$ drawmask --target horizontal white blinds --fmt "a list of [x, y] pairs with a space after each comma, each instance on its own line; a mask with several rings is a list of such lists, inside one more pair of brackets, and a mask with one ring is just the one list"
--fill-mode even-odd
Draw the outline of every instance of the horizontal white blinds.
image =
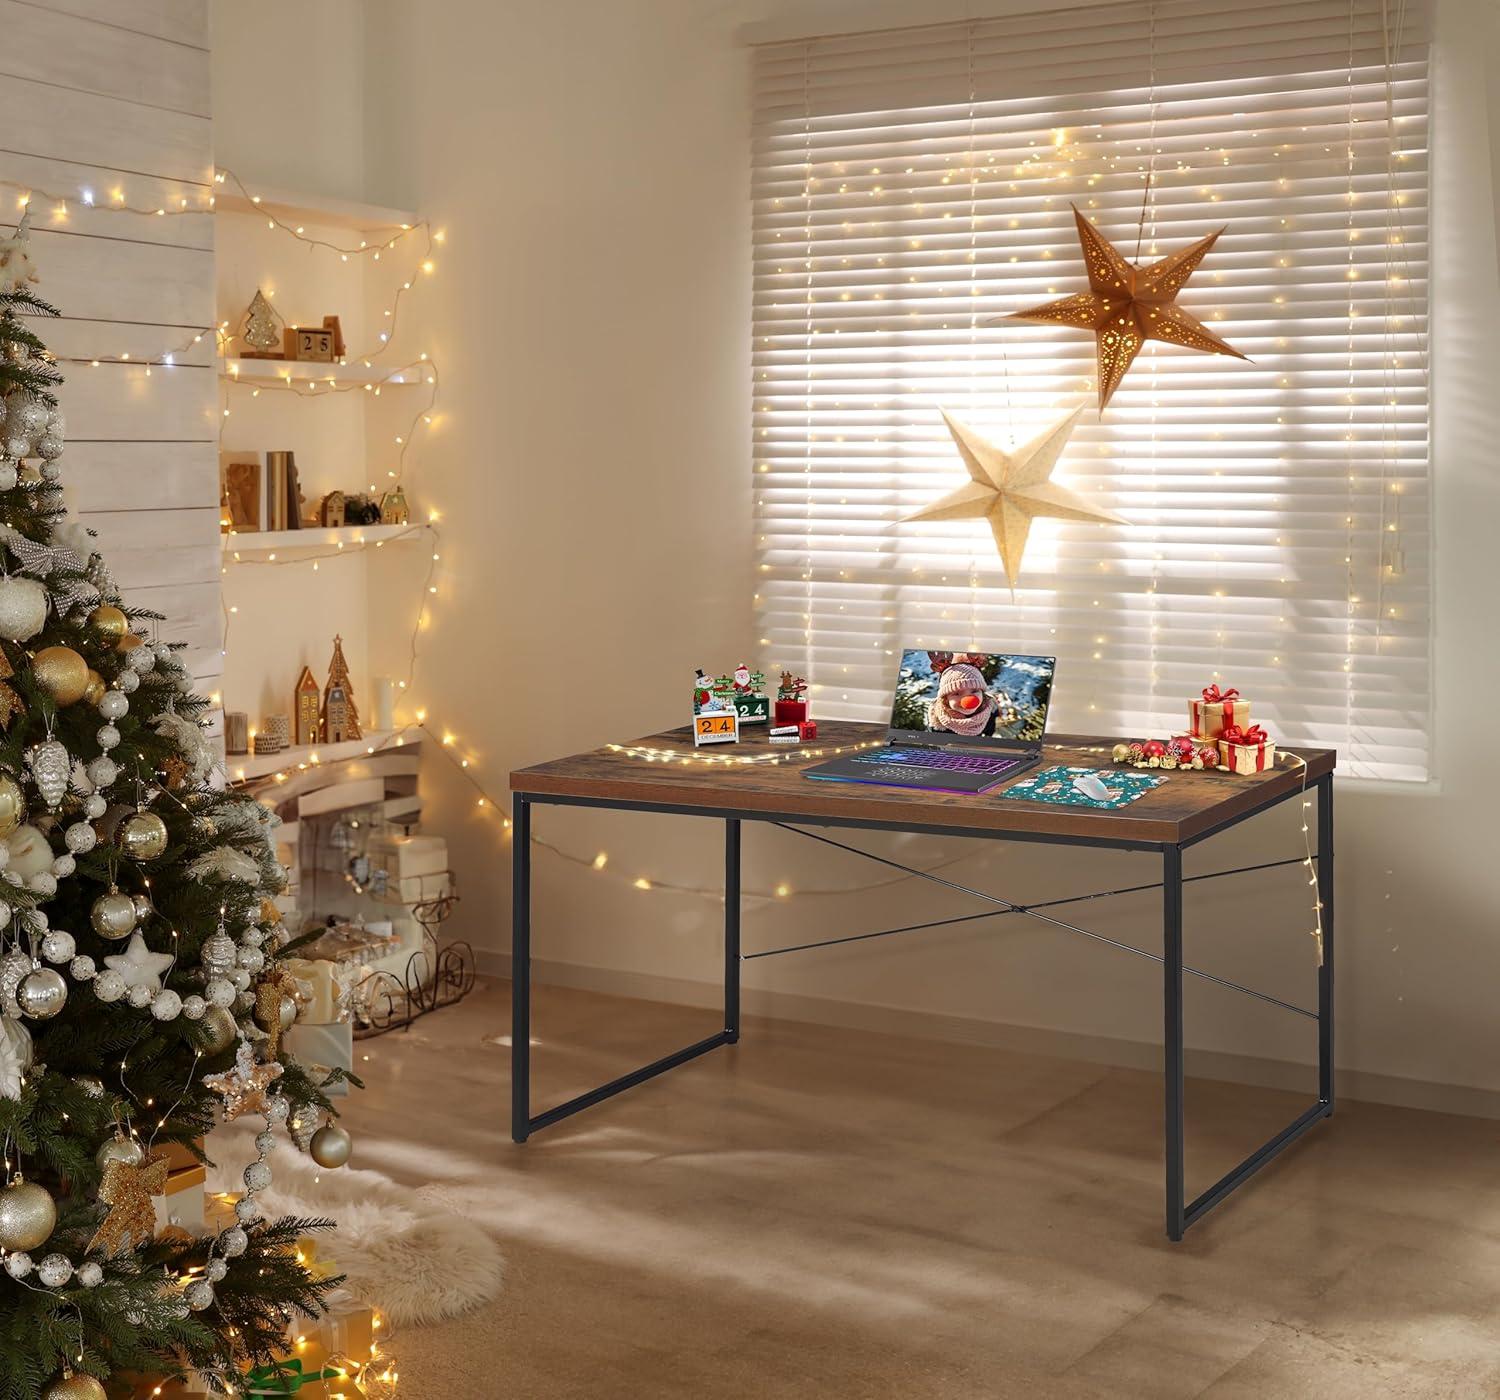
[[[1162, 0], [768, 46], [757, 52], [754, 157], [754, 441], [759, 621], [768, 659], [806, 670], [825, 713], [884, 719], [900, 645], [976, 646], [1060, 656], [1051, 729], [1140, 734], [1181, 726], [1187, 698], [1211, 680], [1238, 687], [1282, 740], [1338, 746], [1344, 773], [1421, 779], [1429, 767], [1426, 41], [1418, 12], [1375, 0], [1307, 0], [1255, 6], [1221, 0]], [[1126, 256], [1147, 261], [1226, 228], [1178, 301], [1251, 361], [1148, 345], [1102, 415], [1096, 409], [1092, 334], [993, 319], [1087, 287], [1070, 205], [1075, 203]], [[1129, 521], [1123, 527], [1037, 521], [1013, 595], [984, 521], [902, 523], [902, 517], [966, 480], [939, 408], [1009, 444], [1082, 401], [1089, 403], [1056, 478]]]

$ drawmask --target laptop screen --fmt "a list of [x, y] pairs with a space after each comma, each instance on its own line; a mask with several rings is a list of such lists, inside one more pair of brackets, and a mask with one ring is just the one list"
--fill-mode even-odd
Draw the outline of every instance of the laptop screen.
[[890, 728], [904, 735], [941, 735], [943, 742], [1001, 742], [1033, 745], [1043, 740], [1056, 658], [959, 651], [903, 650], [895, 691]]

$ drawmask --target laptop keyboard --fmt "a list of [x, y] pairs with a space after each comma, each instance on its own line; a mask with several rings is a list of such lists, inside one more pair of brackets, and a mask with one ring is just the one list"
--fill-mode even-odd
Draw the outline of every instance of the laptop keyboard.
[[964, 754], [923, 749], [899, 749], [891, 748], [856, 757], [853, 761], [858, 764], [875, 764], [906, 763], [924, 768], [987, 775], [1002, 774], [1021, 763], [1021, 758], [980, 754]]

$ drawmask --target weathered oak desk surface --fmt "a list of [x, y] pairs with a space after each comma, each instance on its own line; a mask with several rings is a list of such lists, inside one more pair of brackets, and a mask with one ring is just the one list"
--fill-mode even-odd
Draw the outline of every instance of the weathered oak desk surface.
[[[819, 720], [819, 740], [805, 748], [775, 746], [753, 729], [742, 743], [694, 750], [688, 727], [520, 769], [511, 775], [514, 809], [513, 1027], [512, 1135], [516, 1141], [719, 1046], [737, 1043], [740, 1031], [740, 829], [745, 820], [802, 828], [872, 828], [1156, 852], [1161, 860], [1161, 882], [1127, 889], [1162, 889], [1163, 939], [1161, 955], [1105, 938], [1041, 910], [1126, 891], [1107, 891], [1022, 907], [980, 890], [941, 881], [1007, 913], [1027, 915], [1156, 961], [1163, 967], [1166, 1228], [1174, 1240], [1316, 1122], [1333, 1113], [1333, 750], [1279, 751], [1275, 768], [1243, 777], [1219, 771], [1174, 770], [1161, 785], [1120, 810], [1102, 810], [1003, 798], [1003, 787], [972, 796], [807, 780], [799, 770], [835, 753], [882, 742], [883, 726]], [[536, 803], [696, 815], [725, 821], [724, 1031], [536, 1115], [530, 1106], [531, 816]], [[1183, 963], [1182, 849], [1306, 792], [1318, 800], [1316, 875], [1323, 954], [1317, 975], [1317, 1008], [1310, 1010]], [[1317, 1022], [1319, 1033], [1318, 1099], [1295, 1120], [1195, 1199], [1187, 1200], [1183, 1172], [1183, 977], [1186, 972]], [[1047, 742], [1041, 766], [1067, 763], [1112, 771], [1111, 739], [1062, 735]], [[1197, 875], [1194, 880], [1246, 875], [1305, 862], [1306, 852], [1293, 852], [1284, 860]], [[897, 866], [916, 878], [936, 878], [909, 867]], [[887, 865], [897, 863], [833, 842]]]

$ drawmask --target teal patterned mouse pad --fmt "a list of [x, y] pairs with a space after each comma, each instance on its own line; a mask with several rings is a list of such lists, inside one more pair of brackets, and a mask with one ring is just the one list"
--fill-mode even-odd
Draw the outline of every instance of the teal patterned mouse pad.
[[[1072, 805], [1107, 810], [1124, 807], [1167, 780], [1164, 776], [1134, 771], [1108, 770], [1060, 765], [1048, 768], [1022, 779], [1003, 790], [1000, 796], [1061, 805]], [[1074, 786], [1075, 777], [1090, 773], [1100, 780], [1112, 795], [1107, 801], [1088, 795]]]

